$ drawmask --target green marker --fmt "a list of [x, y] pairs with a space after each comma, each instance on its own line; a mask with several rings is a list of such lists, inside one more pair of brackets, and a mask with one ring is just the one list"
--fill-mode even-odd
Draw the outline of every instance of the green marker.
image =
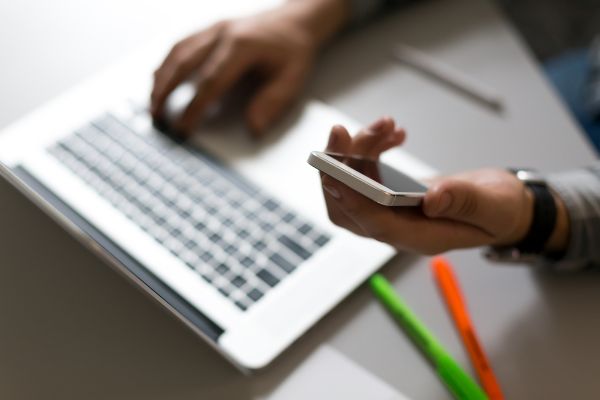
[[489, 399], [480, 387], [459, 365], [448, 353], [427, 329], [417, 318], [399, 296], [387, 279], [380, 274], [374, 274], [370, 279], [371, 288], [381, 303], [386, 307], [434, 365], [439, 376], [456, 399], [465, 400], [478, 400]]

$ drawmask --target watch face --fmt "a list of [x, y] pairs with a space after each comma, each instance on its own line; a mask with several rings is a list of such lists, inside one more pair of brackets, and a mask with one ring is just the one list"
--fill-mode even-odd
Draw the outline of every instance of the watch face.
[[514, 171], [515, 174], [518, 179], [526, 183], [544, 185], [546, 185], [546, 181], [543, 175], [537, 171], [521, 169]]

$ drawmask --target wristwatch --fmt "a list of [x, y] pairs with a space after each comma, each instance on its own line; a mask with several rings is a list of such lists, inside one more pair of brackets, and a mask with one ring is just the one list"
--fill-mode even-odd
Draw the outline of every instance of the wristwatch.
[[529, 169], [508, 169], [530, 189], [533, 195], [534, 200], [532, 221], [528, 232], [520, 242], [508, 247], [491, 247], [485, 254], [487, 258], [494, 261], [509, 262], [532, 262], [541, 258], [547, 243], [555, 228], [557, 217], [557, 209], [555, 201], [551, 191], [544, 177], [539, 172]]

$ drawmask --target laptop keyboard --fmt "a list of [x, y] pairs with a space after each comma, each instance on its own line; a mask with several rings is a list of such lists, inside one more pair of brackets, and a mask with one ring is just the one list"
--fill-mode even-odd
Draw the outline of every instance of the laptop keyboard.
[[48, 152], [79, 177], [116, 208], [244, 312], [329, 241], [330, 237], [313, 225], [201, 150], [178, 143], [155, 130], [150, 124], [135, 123], [148, 118], [139, 114], [126, 119], [107, 113], [50, 147]]

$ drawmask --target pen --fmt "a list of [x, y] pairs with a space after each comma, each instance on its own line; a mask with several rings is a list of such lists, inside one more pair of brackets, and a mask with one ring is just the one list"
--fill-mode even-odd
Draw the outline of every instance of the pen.
[[500, 387], [485, 353], [478, 339], [473, 325], [469, 316], [463, 296], [462, 296], [458, 282], [448, 261], [442, 257], [434, 257], [431, 263], [435, 278], [442, 293], [448, 308], [453, 318], [456, 327], [466, 348], [474, 368], [486, 392], [491, 400], [503, 400], [503, 396]]
[[487, 399], [486, 395], [479, 386], [459, 365], [444, 349], [434, 337], [412, 312], [395, 291], [387, 279], [380, 274], [374, 274], [369, 281], [372, 290], [380, 302], [384, 305], [433, 364], [438, 375], [456, 399], [465, 400], [474, 400]]
[[499, 111], [503, 108], [502, 101], [497, 93], [463, 73], [453, 68], [414, 48], [404, 45], [397, 45], [393, 51], [393, 55], [395, 59], [419, 71], [428, 75], [489, 107], [494, 110]]

